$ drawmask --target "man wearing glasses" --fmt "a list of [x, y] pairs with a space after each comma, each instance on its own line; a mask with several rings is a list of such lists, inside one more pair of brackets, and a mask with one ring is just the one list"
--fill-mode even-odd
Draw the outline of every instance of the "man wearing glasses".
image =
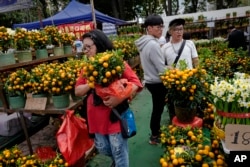
[[146, 34], [141, 37], [135, 41], [135, 46], [136, 45], [140, 54], [140, 59], [144, 74], [144, 80], [146, 88], [148, 89], [152, 96], [153, 109], [152, 110], [150, 123], [151, 135], [149, 141], [150, 144], [156, 144], [160, 143], [159, 137], [160, 129], [161, 116], [163, 112], [165, 104], [165, 97], [167, 92], [165, 87], [162, 82], [158, 74], [164, 72], [166, 67], [164, 58], [162, 54], [160, 45], [158, 40], [162, 35], [163, 30], [164, 26], [163, 23], [163, 19], [158, 15], [153, 14], [147, 17], [144, 23], [144, 27], [146, 30]]
[[[169, 28], [168, 32], [169, 32], [171, 36], [171, 40], [169, 42], [162, 46], [162, 51], [166, 61], [166, 65], [170, 66], [174, 66], [173, 65], [177, 68], [179, 67], [179, 60], [184, 60], [187, 64], [187, 68], [190, 69], [194, 68], [198, 66], [198, 54], [194, 43], [190, 40], [186, 40], [182, 51], [177, 62], [174, 64], [175, 61], [182, 44], [184, 41], [183, 37], [184, 31], [185, 20], [180, 18], [172, 20], [169, 24]], [[173, 103], [169, 102], [168, 103], [168, 107], [171, 121], [175, 114], [174, 110], [174, 106]]]

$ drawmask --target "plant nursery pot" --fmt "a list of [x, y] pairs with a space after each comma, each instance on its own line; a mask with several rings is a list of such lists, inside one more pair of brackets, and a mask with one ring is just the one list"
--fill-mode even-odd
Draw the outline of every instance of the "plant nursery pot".
[[64, 108], [68, 107], [70, 103], [70, 99], [69, 94], [64, 94], [62, 95], [52, 95], [52, 99], [54, 107], [60, 109], [60, 108]]
[[32, 52], [29, 50], [25, 50], [27, 51], [16, 51], [16, 55], [19, 63], [25, 62], [32, 61]]
[[3, 53], [5, 54], [0, 54], [0, 66], [4, 66], [14, 64], [16, 63], [15, 57], [14, 53]]
[[18, 96], [8, 96], [9, 104], [10, 108], [13, 109], [23, 108], [25, 107], [26, 99], [24, 95], [20, 95]]
[[175, 106], [175, 113], [177, 118], [179, 122], [184, 123], [189, 123], [193, 121], [196, 115], [196, 109], [191, 109], [187, 107], [183, 107]]
[[53, 51], [54, 49], [54, 56], [60, 56], [64, 55], [64, 47], [54, 47]]
[[35, 51], [36, 55], [36, 59], [40, 59], [47, 58], [48, 57], [48, 53], [47, 49], [38, 49]]
[[73, 51], [72, 46], [68, 45], [70, 46], [64, 46], [64, 54], [72, 54]]

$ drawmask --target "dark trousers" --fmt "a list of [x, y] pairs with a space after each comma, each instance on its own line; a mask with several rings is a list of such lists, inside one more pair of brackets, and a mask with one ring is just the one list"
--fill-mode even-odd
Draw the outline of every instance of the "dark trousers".
[[174, 106], [173, 100], [172, 102], [169, 98], [167, 101], [167, 105], [169, 114], [170, 120], [169, 124], [172, 124], [172, 120], [175, 115], [175, 111]]
[[152, 103], [153, 107], [151, 115], [150, 126], [151, 132], [153, 136], [158, 136], [160, 131], [160, 128], [161, 116], [163, 112], [165, 104], [165, 100], [167, 92], [167, 90], [163, 84], [162, 83], [154, 84], [148, 84], [146, 83], [145, 85], [151, 94], [152, 96]]

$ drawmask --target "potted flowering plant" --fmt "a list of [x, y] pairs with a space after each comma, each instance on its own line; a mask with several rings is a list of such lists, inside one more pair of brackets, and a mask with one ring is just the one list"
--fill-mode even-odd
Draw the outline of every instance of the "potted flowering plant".
[[48, 94], [49, 86], [48, 88], [49, 81], [44, 79], [44, 76], [47, 72], [47, 65], [43, 63], [44, 64], [39, 64], [39, 65], [31, 69], [30, 74], [30, 79], [28, 83], [27, 83], [30, 87], [29, 92], [33, 94], [31, 95], [38, 96], [46, 96]]
[[64, 54], [71, 54], [72, 52], [73, 47], [72, 49], [72, 47], [73, 43], [76, 38], [74, 34], [72, 33], [62, 33], [62, 41], [64, 48]]
[[44, 30], [38, 31], [39, 30], [34, 30], [30, 33], [32, 33], [32, 42], [31, 44], [33, 48], [34, 48], [36, 53], [36, 57], [37, 59], [44, 58], [48, 57], [48, 52], [46, 48], [49, 43], [49, 37]]
[[15, 30], [14, 39], [14, 43], [16, 50], [20, 51], [29, 50], [30, 50], [31, 44], [31, 38], [32, 40], [31, 32], [24, 28], [18, 28]]
[[13, 35], [13, 31], [10, 29], [3, 26], [1, 26], [0, 29], [0, 52], [5, 53], [12, 47], [13, 47], [13, 42], [14, 40]]
[[13, 30], [10, 29], [3, 26], [1, 26], [0, 29], [0, 66], [3, 66], [13, 64], [15, 63], [15, 57], [13, 52], [14, 51], [10, 49], [13, 47], [14, 40], [13, 35]]
[[50, 44], [53, 45], [54, 49], [54, 55], [56, 56], [60, 55], [64, 55], [64, 50], [62, 40], [62, 34], [56, 26], [46, 26], [44, 29], [44, 30], [49, 37], [50, 40]]
[[[214, 106], [216, 107], [214, 125], [217, 130], [218, 128], [224, 131], [226, 124], [245, 124], [250, 125], [250, 118], [249, 114], [250, 110], [250, 77], [248, 74], [242, 73], [235, 73], [234, 77], [230, 79], [225, 79], [221, 80], [217, 77], [214, 82], [210, 87], [211, 94], [213, 99]], [[218, 137], [224, 138], [223, 134]]]
[[105, 86], [109, 85], [109, 84], [119, 77], [120, 77], [123, 72], [124, 69], [123, 58], [120, 52], [116, 51], [112, 51], [107, 52], [99, 53], [95, 56], [89, 58], [86, 62], [86, 64], [83, 69], [85, 77], [87, 77], [89, 86], [93, 88], [94, 88], [95, 84], [97, 84]]
[[[187, 122], [192, 121], [192, 117], [191, 116], [189, 121], [188, 117], [192, 115], [193, 115], [194, 118], [197, 107], [201, 104], [203, 100], [206, 100], [206, 98], [209, 93], [209, 84], [210, 80], [209, 76], [206, 72], [206, 70], [200, 68], [188, 69], [185, 67], [187, 66], [185, 60], [180, 60], [180, 67], [178, 70], [177, 68], [173, 69], [168, 69], [164, 72], [160, 74], [160, 77], [166, 87], [168, 91], [167, 96], [168, 100], [172, 101], [174, 103], [175, 107], [176, 115], [179, 121], [185, 122], [185, 118]], [[177, 107], [183, 108], [185, 113], [180, 114], [184, 116], [183, 120], [182, 118], [178, 118]]]
[[131, 92], [132, 90], [132, 83], [129, 82], [125, 79], [121, 79], [121, 76], [124, 70], [125, 66], [122, 53], [119, 49], [115, 51], [109, 51], [101, 53], [99, 53], [93, 57], [91, 57], [87, 60], [85, 65], [83, 69], [83, 74], [87, 79], [88, 84], [90, 87], [95, 89], [97, 95], [98, 95], [102, 98], [108, 95], [111, 95], [119, 97], [125, 96]]
[[136, 47], [134, 43], [134, 39], [125, 38], [123, 37], [118, 37], [120, 38], [116, 38], [112, 41], [115, 49], [120, 50], [118, 49], [122, 50], [123, 55], [124, 55], [123, 59], [127, 61], [130, 65], [134, 65], [132, 64], [135, 63], [130, 61], [135, 59], [134, 58], [139, 55], [138, 49]]
[[32, 41], [31, 43], [34, 49], [42, 49], [46, 48], [46, 47], [49, 43], [49, 37], [44, 30], [38, 31], [40, 30], [32, 30], [31, 33], [32, 37]]
[[4, 85], [5, 94], [6, 93], [7, 93], [10, 105], [10, 107], [15, 108], [23, 108], [25, 104], [25, 96], [26, 90], [30, 89], [29, 88], [29, 85], [27, 84], [30, 78], [30, 73], [26, 70], [22, 68], [21, 68], [9, 74], [9, 75]]
[[16, 54], [19, 62], [24, 62], [33, 60], [32, 59], [32, 54], [30, 49], [31, 47], [31, 43], [32, 37], [31, 32], [24, 28], [18, 28], [15, 30], [14, 39], [14, 45], [16, 49]]
[[44, 85], [46, 83], [45, 91], [52, 95], [52, 100], [55, 108], [64, 108], [68, 106], [70, 102], [69, 95], [74, 87], [75, 82], [76, 78], [75, 79], [75, 74], [72, 68], [68, 67], [67, 64], [63, 63], [49, 63], [51, 64], [47, 64], [45, 68], [48, 71], [41, 77], [41, 81]]

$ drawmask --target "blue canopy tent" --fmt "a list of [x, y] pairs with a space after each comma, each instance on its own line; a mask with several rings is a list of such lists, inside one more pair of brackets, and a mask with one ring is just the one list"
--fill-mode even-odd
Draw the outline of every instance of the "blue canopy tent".
[[[39, 29], [44, 27], [48, 25], [59, 25], [63, 24], [74, 23], [82, 21], [92, 21], [92, 10], [91, 5], [78, 2], [76, 0], [72, 0], [65, 8], [65, 9], [56, 14], [55, 15], [40, 21], [18, 24], [14, 24], [13, 27], [14, 28], [20, 27], [28, 29]], [[96, 21], [101, 23], [105, 22], [110, 23], [117, 25], [127, 24], [126, 23], [126, 21], [125, 21], [111, 17], [100, 12], [96, 10], [95, 9], [95, 13]]]

